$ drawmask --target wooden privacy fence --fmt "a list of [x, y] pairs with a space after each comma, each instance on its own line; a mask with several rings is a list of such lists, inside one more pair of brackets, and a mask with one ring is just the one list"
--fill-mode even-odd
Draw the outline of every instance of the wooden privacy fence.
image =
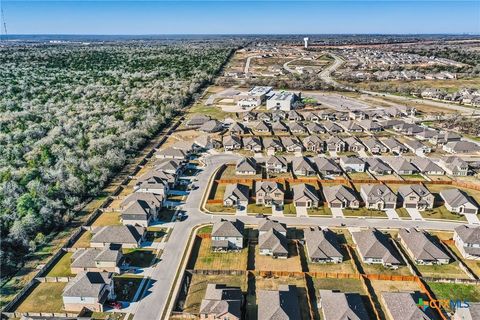
[[341, 279], [355, 279], [359, 280], [361, 276], [359, 273], [342, 273], [322, 272], [305, 272], [313, 278], [322, 278]]
[[398, 275], [378, 274], [363, 274], [362, 276], [367, 279], [372, 280], [393, 281], [413, 282], [417, 281], [418, 277], [416, 276], [408, 276]]
[[[435, 300], [431, 293], [430, 292], [427, 288], [422, 280], [423, 279], [417, 278], [417, 283], [420, 288], [421, 292], [425, 293], [430, 301]], [[442, 311], [439, 307], [437, 303], [434, 304], [434, 310], [435, 308], [442, 319], [443, 320], [447, 320]]]

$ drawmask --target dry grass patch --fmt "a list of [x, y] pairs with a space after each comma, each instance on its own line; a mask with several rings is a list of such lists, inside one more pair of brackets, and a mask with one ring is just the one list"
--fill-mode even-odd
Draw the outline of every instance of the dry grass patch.
[[465, 216], [450, 212], [444, 205], [439, 207], [438, 207], [431, 209], [433, 210], [421, 211], [420, 213], [424, 219], [443, 219], [459, 221], [467, 221]]
[[72, 247], [75, 248], [86, 248], [90, 247], [90, 241], [92, 237], [93, 236], [91, 231], [87, 230], [85, 230], [81, 235], [78, 240], [74, 243]]
[[[248, 252], [248, 248], [244, 248], [238, 252], [213, 252], [211, 248], [211, 238], [197, 238], [195, 242], [200, 242], [195, 244], [194, 250], [198, 250], [198, 254], [195, 261], [194, 269], [203, 270], [246, 270], [247, 266]], [[196, 253], [192, 253], [193, 256]]]
[[378, 180], [382, 181], [393, 180], [401, 181], [403, 180], [395, 175], [391, 174], [392, 175], [375, 175], [375, 178]]
[[120, 212], [118, 211], [113, 211], [111, 212], [104, 212], [96, 219], [92, 225], [93, 226], [102, 226], [117, 225], [121, 225], [120, 216]]
[[65, 252], [57, 262], [49, 271], [47, 274], [48, 277], [69, 277], [74, 276], [71, 272], [71, 258], [73, 254], [73, 252]]
[[259, 247], [255, 245], [255, 269], [258, 271], [278, 271], [297, 272], [301, 272], [302, 270], [300, 258], [294, 243], [289, 243], [288, 250], [289, 248], [289, 257], [286, 259], [276, 259], [270, 256], [264, 256], [259, 254]]
[[36, 285], [32, 292], [20, 303], [15, 312], [63, 312], [63, 306], [62, 293], [67, 283], [62, 283], [40, 283]]
[[474, 274], [478, 277], [480, 277], [480, 261], [464, 259], [459, 251], [455, 245], [448, 245], [449, 249], [454, 252], [454, 253], [457, 257], [457, 258], [461, 259], [464, 264], [473, 271]]
[[460, 269], [458, 260], [445, 265], [415, 265], [415, 266], [422, 276], [426, 277], [437, 278], [450, 278], [469, 279], [465, 272]]
[[382, 292], [395, 292], [416, 291], [421, 291], [417, 283], [413, 281], [399, 281], [377, 280], [371, 280], [370, 283], [377, 294], [379, 294]]
[[321, 278], [312, 278], [314, 284], [315, 290], [315, 294], [318, 295], [318, 290], [334, 290], [344, 292], [357, 293], [362, 294], [366, 294], [364, 286], [362, 284], [361, 280], [357, 279], [343, 279]]

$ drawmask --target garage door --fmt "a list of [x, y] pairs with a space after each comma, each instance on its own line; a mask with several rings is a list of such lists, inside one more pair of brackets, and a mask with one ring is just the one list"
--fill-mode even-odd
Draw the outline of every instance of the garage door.
[[305, 207], [306, 206], [306, 202], [296, 202], [295, 205], [299, 207]]
[[472, 214], [476, 213], [476, 210], [475, 209], [464, 209], [464, 213], [474, 213]]
[[331, 203], [331, 207], [336, 208], [341, 208], [341, 204], [339, 203]]
[[394, 205], [392, 204], [386, 204], [385, 207], [387, 209], [393, 209], [394, 207]]
[[417, 207], [416, 204], [405, 204], [405, 207], [408, 208], [416, 208]]

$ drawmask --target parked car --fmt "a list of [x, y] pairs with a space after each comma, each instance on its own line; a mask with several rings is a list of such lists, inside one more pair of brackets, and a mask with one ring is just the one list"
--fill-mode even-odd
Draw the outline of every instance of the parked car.
[[122, 308], [122, 304], [120, 302], [116, 301], [110, 301], [106, 303], [108, 304], [107, 305], [113, 308], [113, 309], [117, 309], [117, 310]]

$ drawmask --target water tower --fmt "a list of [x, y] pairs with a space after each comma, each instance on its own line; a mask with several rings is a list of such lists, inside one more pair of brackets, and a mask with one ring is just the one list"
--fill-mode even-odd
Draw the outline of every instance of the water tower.
[[304, 46], [306, 50], [308, 47], [308, 43], [309, 39], [310, 38], [307, 37], [303, 38], [304, 42]]

